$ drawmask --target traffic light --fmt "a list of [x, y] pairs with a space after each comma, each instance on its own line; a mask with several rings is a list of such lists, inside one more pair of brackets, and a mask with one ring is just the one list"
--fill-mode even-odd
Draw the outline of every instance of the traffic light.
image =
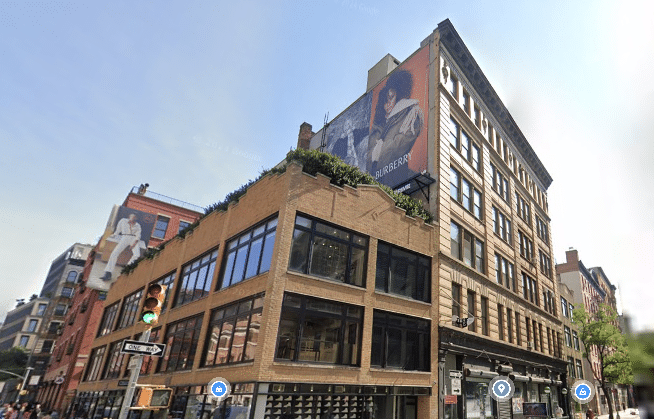
[[140, 318], [141, 321], [148, 325], [152, 325], [156, 324], [164, 303], [167, 286], [163, 286], [158, 284], [152, 284], [148, 288]]
[[171, 388], [141, 387], [139, 395], [136, 403], [135, 408], [146, 409], [165, 409], [169, 407], [170, 402], [173, 390]]

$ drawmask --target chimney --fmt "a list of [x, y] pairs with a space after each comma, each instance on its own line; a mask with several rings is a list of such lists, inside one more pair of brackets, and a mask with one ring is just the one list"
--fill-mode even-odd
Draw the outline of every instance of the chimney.
[[579, 262], [578, 253], [578, 252], [575, 248], [574, 250], [571, 246], [567, 252], [566, 250], [566, 263], [571, 263], [571, 262], [576, 264]]
[[297, 148], [302, 149], [309, 150], [310, 146], [310, 142], [315, 133], [312, 130], [312, 125], [305, 122], [301, 124], [299, 133], [298, 137]]

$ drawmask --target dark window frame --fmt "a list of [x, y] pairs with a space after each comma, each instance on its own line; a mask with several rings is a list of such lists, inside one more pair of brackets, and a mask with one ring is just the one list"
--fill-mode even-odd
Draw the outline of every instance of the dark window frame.
[[[168, 324], [166, 332], [164, 336], [164, 344], [166, 344], [166, 349], [163, 356], [159, 361], [157, 372], [163, 372], [186, 371], [192, 369], [197, 351], [204, 314], [202, 313]], [[183, 350], [187, 351], [185, 354]]]
[[108, 346], [104, 345], [99, 347], [93, 348], [90, 354], [89, 359], [83, 381], [95, 381], [97, 380], [102, 369], [102, 361], [107, 347]]
[[[157, 215], [151, 235], [154, 238], [163, 240], [165, 237], [168, 228], [170, 224], [171, 218], [167, 216], [163, 215]], [[164, 224], [165, 221], [165, 226]]]
[[467, 178], [461, 174], [461, 172], [453, 167], [450, 167], [450, 197], [457, 202], [467, 211], [473, 215], [476, 219], [481, 220], [483, 219], [483, 194], [480, 188], [477, 188], [475, 184]]
[[[377, 248], [377, 255], [375, 285], [375, 290], [412, 299], [429, 303], [431, 302], [431, 258], [401, 247], [385, 242], [379, 241]], [[398, 288], [393, 278], [398, 277], [402, 277], [401, 272], [397, 275], [393, 274], [401, 270], [405, 268], [403, 286], [410, 289], [410, 295], [394, 291]], [[415, 280], [413, 284], [409, 284], [410, 281], [406, 280], [409, 268], [413, 266], [416, 272], [414, 276]], [[380, 265], [386, 262], [386, 266]], [[409, 260], [410, 256], [414, 260]]]
[[[373, 340], [371, 346], [371, 367], [375, 367], [387, 369], [399, 369], [407, 371], [430, 371], [431, 363], [430, 357], [431, 339], [431, 320], [388, 312], [382, 310], [374, 309], [373, 316]], [[394, 339], [395, 343], [400, 345], [399, 351], [389, 348], [393, 339], [390, 334], [397, 334], [398, 330], [402, 339]], [[390, 365], [393, 361], [388, 358], [398, 356], [398, 351], [402, 366]], [[412, 354], [408, 353], [411, 349], [407, 344], [414, 343]], [[413, 340], [408, 339], [409, 335], [413, 335]], [[377, 340], [381, 339], [381, 343], [375, 341], [377, 335]]]
[[142, 288], [125, 297], [122, 301], [122, 305], [118, 322], [116, 324], [116, 331], [130, 326], [134, 324], [138, 315], [142, 297], [144, 289]]
[[517, 292], [517, 286], [515, 272], [515, 265], [506, 258], [500, 254], [496, 252], [495, 254], [496, 276], [496, 282], [501, 285], [514, 292]]
[[113, 325], [116, 319], [118, 312], [120, 301], [117, 302], [109, 306], [105, 307], [96, 338], [97, 337], [105, 336], [110, 333], [114, 330]]
[[[218, 255], [218, 248], [213, 248], [183, 265], [181, 269], [180, 283], [176, 291], [173, 307], [179, 307], [205, 297], [211, 292], [213, 280], [215, 273]], [[196, 287], [202, 280], [202, 289]], [[204, 278], [200, 278], [201, 273]], [[191, 279], [193, 282], [191, 286]]]
[[121, 352], [123, 342], [124, 338], [120, 340], [116, 341], [109, 344], [109, 349], [107, 359], [102, 374], [101, 379], [111, 379], [120, 378], [120, 372], [127, 356], [127, 354]]

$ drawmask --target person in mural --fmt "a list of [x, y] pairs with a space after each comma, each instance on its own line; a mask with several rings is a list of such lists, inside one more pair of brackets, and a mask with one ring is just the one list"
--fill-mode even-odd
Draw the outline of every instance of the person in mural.
[[423, 127], [424, 119], [424, 114], [417, 99], [411, 99], [413, 84], [413, 78], [411, 73], [405, 70], [398, 70], [389, 76], [385, 86], [380, 90], [369, 138], [369, 145], [372, 149], [371, 156], [371, 173], [377, 178], [387, 173], [389, 168], [383, 169], [397, 159], [403, 159], [405, 163], [409, 157], [404, 158], [411, 150]]
[[339, 156], [346, 163], [350, 165], [355, 166], [364, 171], [366, 170], [366, 156], [368, 148], [368, 128], [356, 128], [356, 119], [354, 122], [351, 118], [347, 117], [342, 127], [342, 132], [343, 136], [334, 141], [331, 141], [327, 148], [326, 152]]
[[130, 213], [127, 218], [121, 219], [117, 224], [114, 233], [107, 239], [117, 243], [110, 256], [101, 279], [104, 281], [110, 281], [120, 255], [125, 249], [130, 248], [132, 255], [128, 263], [134, 262], [140, 255], [140, 244], [142, 231], [141, 226], [136, 220], [136, 214]]

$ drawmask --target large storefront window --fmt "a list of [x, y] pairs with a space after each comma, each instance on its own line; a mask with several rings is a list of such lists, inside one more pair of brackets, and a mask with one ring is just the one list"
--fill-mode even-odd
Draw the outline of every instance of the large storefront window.
[[386, 368], [395, 368], [407, 370], [430, 371], [430, 324], [428, 320], [412, 317], [397, 315], [375, 309], [373, 317], [373, 329], [371, 355], [371, 365]]
[[166, 345], [166, 350], [162, 358], [159, 370], [160, 372], [167, 371], [187, 370], [192, 368], [197, 349], [202, 321], [202, 314], [191, 318], [168, 325], [164, 341]]
[[490, 397], [488, 389], [488, 385], [490, 380], [478, 378], [472, 378], [468, 377], [466, 381], [465, 390], [466, 416], [467, 419], [489, 419], [493, 418], [493, 412], [492, 400]]
[[359, 307], [321, 299], [286, 293], [284, 298], [278, 335], [276, 358], [294, 361], [300, 361], [347, 365], [358, 365], [359, 363], [363, 309]]

